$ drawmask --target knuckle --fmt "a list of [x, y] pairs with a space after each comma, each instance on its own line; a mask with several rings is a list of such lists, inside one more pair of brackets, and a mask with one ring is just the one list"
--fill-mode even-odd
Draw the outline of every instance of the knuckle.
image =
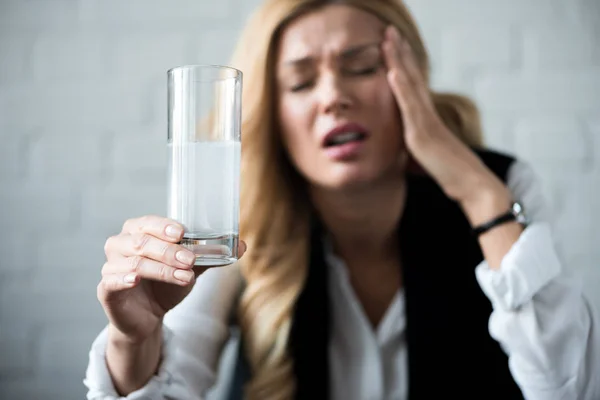
[[151, 217], [147, 215], [143, 215], [145, 216], [140, 217], [138, 221], [138, 230], [141, 231], [147, 226], [151, 223]]
[[105, 279], [103, 279], [98, 283], [96, 292], [97, 298], [101, 303], [104, 303], [107, 297], [107, 293], [109, 289], [109, 285]]
[[130, 218], [126, 220], [123, 226], [123, 231], [128, 233], [143, 232], [150, 223], [151, 223], [152, 217], [147, 215], [143, 216], [134, 218]]
[[110, 267], [108, 262], [105, 262], [102, 267], [101, 271], [101, 275], [103, 276], [107, 275]]
[[133, 249], [136, 254], [142, 254], [144, 251], [150, 239], [150, 236], [144, 233], [140, 233], [132, 235], [132, 241]]
[[170, 245], [167, 243], [162, 243], [158, 250], [159, 251], [159, 255], [163, 258], [165, 257], [170, 248]]
[[141, 231], [151, 231], [157, 227], [159, 219], [156, 215], [147, 215], [143, 216], [140, 218], [139, 229]]
[[104, 248], [104, 252], [107, 256], [110, 253], [112, 248], [114, 244], [115, 238], [116, 237], [112, 236], [105, 241]]
[[158, 272], [159, 278], [160, 279], [164, 281], [168, 279], [170, 276], [170, 269], [167, 265], [163, 264], [161, 264], [161, 265]]
[[125, 221], [122, 228], [122, 231], [127, 232], [129, 232], [131, 228], [134, 224], [135, 219], [131, 218]]
[[139, 255], [137, 255], [129, 258], [129, 268], [130, 272], [139, 272], [143, 263], [143, 257]]

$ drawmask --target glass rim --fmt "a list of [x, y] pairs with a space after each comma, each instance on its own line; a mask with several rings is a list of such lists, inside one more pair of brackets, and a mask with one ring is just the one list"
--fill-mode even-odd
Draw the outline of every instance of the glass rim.
[[178, 71], [191, 70], [200, 70], [204, 69], [209, 70], [223, 70], [232, 72], [234, 75], [229, 78], [224, 79], [234, 79], [243, 76], [243, 72], [236, 68], [230, 66], [218, 64], [187, 64], [185, 65], [181, 65], [173, 67], [167, 70], [167, 75], [171, 75], [173, 73]]

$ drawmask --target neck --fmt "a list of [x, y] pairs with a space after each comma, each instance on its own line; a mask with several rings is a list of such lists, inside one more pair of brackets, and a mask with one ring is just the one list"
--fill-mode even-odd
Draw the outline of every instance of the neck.
[[406, 191], [406, 185], [403, 178], [388, 181], [366, 188], [346, 190], [328, 190], [320, 188], [311, 188], [311, 195], [316, 210], [330, 235], [335, 252], [349, 263], [356, 264], [370, 263], [397, 258], [397, 227], [403, 211]]

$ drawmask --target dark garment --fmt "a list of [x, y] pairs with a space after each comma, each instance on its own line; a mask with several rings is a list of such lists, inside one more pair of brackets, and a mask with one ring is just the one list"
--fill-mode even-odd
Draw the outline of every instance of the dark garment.
[[[508, 366], [508, 358], [499, 345], [489, 334], [487, 323], [493, 308], [477, 283], [474, 269], [484, 259], [479, 245], [464, 214], [457, 203], [449, 199], [432, 179], [423, 175], [410, 175], [407, 179], [407, 200], [399, 228], [399, 244], [406, 309], [406, 334], [408, 350], [409, 400], [452, 398], [469, 399], [523, 399], [522, 393], [512, 378]], [[330, 335], [330, 326], [327, 267], [321, 241], [323, 232], [316, 223], [311, 236], [311, 252], [308, 279], [296, 305], [291, 332], [290, 347], [297, 383], [296, 399], [327, 399], [329, 395], [329, 379], [328, 350]], [[515, 159], [489, 151], [477, 151], [484, 163], [505, 183], [508, 171]], [[242, 385], [251, 376], [241, 346], [230, 399], [242, 399]]]

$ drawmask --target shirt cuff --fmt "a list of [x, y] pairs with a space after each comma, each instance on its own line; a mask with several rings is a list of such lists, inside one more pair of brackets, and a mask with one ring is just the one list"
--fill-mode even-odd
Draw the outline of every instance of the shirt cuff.
[[172, 382], [172, 376], [167, 369], [172, 351], [172, 332], [163, 324], [163, 341], [161, 363], [158, 374], [152, 377], [145, 386], [131, 393], [127, 397], [119, 396], [116, 390], [106, 364], [106, 360], [105, 356], [108, 339], [108, 327], [105, 327], [93, 342], [89, 355], [89, 362], [84, 383], [88, 387], [87, 400], [114, 400], [118, 399], [135, 400], [155, 400], [164, 399], [163, 395]]
[[549, 225], [546, 223], [538, 222], [530, 225], [524, 230], [517, 241], [503, 258], [500, 268], [496, 270], [491, 270], [485, 260], [476, 269], [476, 277], [480, 286], [495, 308], [500, 308], [508, 311], [517, 309], [524, 304], [530, 301], [535, 294], [548, 283], [559, 275], [561, 271], [561, 266], [553, 242]]

